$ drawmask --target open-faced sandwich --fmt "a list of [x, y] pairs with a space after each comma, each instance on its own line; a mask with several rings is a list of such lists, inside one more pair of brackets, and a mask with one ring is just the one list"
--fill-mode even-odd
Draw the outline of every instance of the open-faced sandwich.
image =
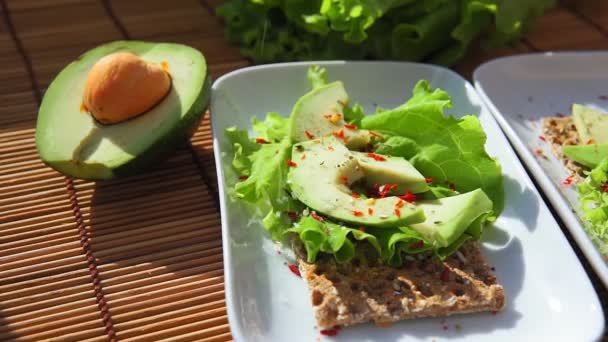
[[579, 212], [582, 217], [586, 231], [604, 256], [608, 256], [608, 114], [593, 108], [574, 103], [572, 107], [572, 116], [551, 117], [543, 119], [543, 138], [550, 143], [555, 154], [572, 174], [564, 182], [568, 184], [576, 184], [579, 202]]
[[260, 217], [271, 238], [290, 243], [298, 259], [298, 270], [308, 285], [318, 327], [324, 329], [372, 321], [383, 324], [403, 319], [483, 311], [499, 311], [505, 304], [504, 291], [483, 258], [478, 242], [487, 223], [495, 220], [502, 209], [504, 199], [500, 165], [485, 152], [486, 137], [477, 117], [469, 115], [458, 118], [444, 115], [444, 109], [451, 106], [450, 95], [439, 89], [433, 90], [424, 79], [414, 87], [412, 99], [393, 109], [378, 108], [374, 114], [365, 115], [362, 107], [351, 102], [341, 81], [327, 82], [325, 69], [314, 67], [307, 72], [313, 88], [296, 102], [289, 118], [270, 112], [263, 122], [254, 118], [252, 126], [256, 136], [251, 138], [246, 130], [230, 128], [226, 131], [233, 144], [233, 167], [239, 178], [232, 190], [232, 196], [248, 203]]

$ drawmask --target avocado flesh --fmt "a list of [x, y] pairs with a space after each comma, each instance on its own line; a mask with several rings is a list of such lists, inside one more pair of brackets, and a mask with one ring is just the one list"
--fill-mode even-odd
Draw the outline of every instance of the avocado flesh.
[[[324, 214], [337, 220], [354, 224], [379, 227], [394, 227], [423, 222], [425, 218], [421, 209], [394, 196], [369, 200], [352, 197], [349, 187], [343, 183], [351, 184], [367, 176], [354, 154], [344, 146], [341, 140], [331, 137], [316, 140], [310, 140], [294, 145], [292, 152], [292, 160], [298, 165], [290, 169], [288, 176], [289, 187], [296, 198], [312, 209]], [[394, 211], [399, 208], [399, 215]], [[405, 169], [401, 172], [406, 172], [410, 169]], [[370, 215], [370, 208], [374, 211]]]
[[[197, 124], [208, 102], [211, 82], [204, 57], [199, 51], [183, 45], [164, 43], [151, 43], [135, 41], [118, 41], [100, 46], [84, 54], [64, 68], [47, 89], [39, 112], [36, 131], [36, 143], [41, 158], [46, 164], [67, 175], [87, 179], [106, 179], [135, 173], [149, 167], [153, 163], [165, 157], [193, 131], [192, 127]], [[84, 88], [89, 70], [100, 58], [113, 52], [131, 52], [152, 63], [167, 62], [172, 81], [171, 91], [160, 103], [145, 113], [130, 120], [115, 125], [103, 125], [96, 122], [89, 113], [81, 111]]]
[[378, 161], [371, 157], [367, 153], [357, 152], [352, 152], [357, 159], [359, 164], [366, 176], [365, 181], [368, 186], [387, 184], [397, 184], [397, 187], [389, 192], [391, 194], [403, 194], [407, 191], [414, 193], [418, 193], [425, 192], [429, 190], [425, 177], [406, 160], [404, 158], [384, 156], [385, 161]]
[[608, 143], [603, 144], [575, 145], [571, 145], [562, 147], [562, 152], [569, 158], [573, 160], [582, 165], [586, 166], [590, 168], [594, 168], [598, 166], [602, 159], [608, 158]]
[[597, 110], [589, 107], [577, 104], [573, 104], [572, 112], [573, 114], [573, 119], [582, 144], [586, 144], [590, 141], [592, 141], [596, 144], [604, 144], [608, 143], [608, 115]]
[[490, 212], [493, 207], [493, 203], [481, 189], [477, 189], [466, 193], [436, 200], [420, 201], [417, 204], [424, 212], [426, 219], [424, 222], [410, 225], [411, 228], [417, 231], [431, 241], [435, 242], [438, 247], [446, 247], [459, 238], [468, 228], [473, 223], [480, 217]]
[[371, 138], [369, 131], [365, 130], [345, 128], [345, 120], [341, 117], [333, 123], [325, 116], [335, 114], [342, 114], [345, 105], [348, 103], [349, 99], [342, 82], [337, 81], [314, 89], [300, 98], [296, 103], [293, 108], [291, 116], [291, 136], [294, 141], [300, 142], [312, 139], [325, 137], [342, 132], [346, 146], [351, 149], [358, 149], [367, 145]]

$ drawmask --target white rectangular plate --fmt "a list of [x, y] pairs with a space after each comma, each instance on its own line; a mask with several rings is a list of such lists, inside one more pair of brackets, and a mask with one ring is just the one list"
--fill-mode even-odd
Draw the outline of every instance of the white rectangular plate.
[[451, 112], [456, 115], [473, 114], [478, 116], [488, 136], [487, 149], [491, 155], [498, 158], [503, 167], [506, 195], [505, 210], [493, 227], [489, 227], [484, 237], [483, 253], [490, 264], [495, 266], [498, 279], [505, 289], [507, 297], [507, 309], [496, 315], [485, 313], [453, 316], [446, 319], [420, 319], [398, 323], [389, 328], [378, 328], [371, 324], [345, 328], [333, 340], [392, 341], [430, 340], [481, 341], [511, 341], [519, 339], [590, 340], [600, 338], [603, 329], [604, 317], [597, 296], [579, 261], [494, 120], [471, 85], [456, 73], [440, 67], [410, 63], [372, 62], [313, 62], [266, 65], [238, 70], [215, 81], [211, 100], [212, 124], [220, 196], [224, 254], [226, 296], [229, 320], [234, 338], [239, 341], [315, 341], [320, 335], [315, 325], [312, 307], [304, 281], [291, 273], [285, 265], [285, 255], [278, 255], [259, 220], [248, 213], [240, 202], [231, 200], [228, 192], [238, 179], [231, 167], [232, 148], [223, 131], [231, 125], [249, 129], [252, 116], [262, 119], [267, 111], [275, 111], [287, 115], [298, 98], [310, 89], [305, 75], [309, 65], [318, 64], [327, 67], [330, 80], [343, 80], [352, 101], [361, 103], [369, 113], [377, 106], [393, 107], [405, 102], [418, 79], [428, 79], [433, 87], [439, 87], [449, 92], [455, 102]]
[[[580, 214], [575, 186], [562, 184], [570, 174], [551, 151], [550, 144], [540, 139], [542, 135], [542, 118], [559, 115], [571, 115], [571, 106], [574, 102], [608, 110], [608, 102], [604, 98], [608, 93], [608, 52], [570, 52], [568, 53], [554, 53], [532, 54], [501, 58], [484, 64], [475, 71], [474, 78], [477, 89], [522, 159], [529, 169], [605, 285], [608, 285], [608, 266], [586, 233], [579, 218]], [[535, 151], [542, 150], [541, 156]]]

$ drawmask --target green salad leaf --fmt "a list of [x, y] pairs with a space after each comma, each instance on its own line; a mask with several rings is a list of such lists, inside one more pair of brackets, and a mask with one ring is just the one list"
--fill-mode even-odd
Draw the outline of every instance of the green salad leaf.
[[577, 186], [577, 190], [581, 209], [585, 223], [585, 227], [588, 234], [597, 246], [603, 255], [608, 255], [608, 157], [600, 162], [597, 167], [590, 171], [586, 179]]
[[279, 143], [255, 144], [247, 138], [247, 132], [230, 128], [226, 131], [233, 144], [234, 154], [233, 165], [235, 169], [244, 179], [236, 183], [234, 187], [234, 195], [238, 198], [255, 206], [257, 210], [262, 212], [264, 225], [275, 239], [281, 239], [284, 230], [290, 227], [289, 212], [294, 211], [299, 207], [286, 190], [287, 168], [287, 162], [291, 153], [291, 142], [289, 138], [283, 138]]
[[448, 183], [461, 192], [467, 192], [481, 187], [493, 201], [495, 214], [500, 213], [504, 205], [501, 169], [497, 161], [488, 156], [484, 148], [486, 136], [477, 117], [468, 115], [459, 119], [444, 115], [444, 108], [451, 108], [451, 99], [447, 93], [439, 89], [432, 90], [428, 82], [423, 80], [416, 85], [411, 99], [397, 108], [365, 117], [362, 121], [362, 128], [382, 132], [385, 136], [386, 140], [378, 145], [377, 152], [407, 158], [424, 176], [432, 178], [436, 184]]
[[241, 53], [259, 63], [283, 61], [323, 59], [362, 59], [423, 60], [449, 65], [462, 58], [473, 41], [480, 38], [486, 47], [494, 47], [515, 40], [549, 7], [555, 4], [556, 0], [515, 0], [509, 1], [487, 0], [269, 0], [231, 0], [218, 7], [217, 14], [225, 20], [226, 38], [241, 47]]
[[287, 232], [292, 232], [298, 234], [304, 245], [307, 251], [308, 262], [314, 262], [319, 251], [333, 254], [338, 262], [345, 262], [351, 260], [355, 254], [355, 247], [353, 242], [347, 237], [350, 236], [357, 241], [365, 241], [372, 245], [379, 254], [382, 249], [377, 238], [373, 235], [360, 230], [337, 224], [327, 221], [321, 222], [309, 216], [304, 216]]

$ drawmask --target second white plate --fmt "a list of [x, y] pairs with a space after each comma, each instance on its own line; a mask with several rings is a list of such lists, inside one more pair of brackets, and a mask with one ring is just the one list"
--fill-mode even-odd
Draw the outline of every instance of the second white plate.
[[565, 53], [545, 53], [522, 55], [502, 58], [485, 63], [474, 72], [475, 85], [482, 98], [503, 129], [520, 156], [529, 169], [605, 285], [608, 286], [608, 265], [587, 235], [577, 215], [578, 203], [575, 187], [562, 184], [569, 174], [558, 159], [553, 154], [549, 144], [542, 140], [542, 117], [571, 115], [571, 103], [580, 103], [608, 110], [608, 52], [567, 52]]

